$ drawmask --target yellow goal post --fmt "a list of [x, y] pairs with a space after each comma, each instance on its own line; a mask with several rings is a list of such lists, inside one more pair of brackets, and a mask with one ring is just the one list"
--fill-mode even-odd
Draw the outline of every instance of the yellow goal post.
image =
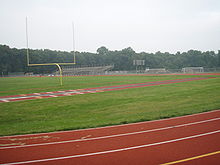
[[47, 66], [54, 65], [58, 67], [59, 72], [60, 76], [59, 75], [60, 79], [60, 83], [61, 87], [63, 84], [63, 80], [62, 69], [60, 65], [70, 65], [74, 64], [72, 65], [76, 64], [75, 46], [74, 33], [74, 25], [72, 21], [72, 36], [73, 44], [72, 42], [73, 46], [72, 44], [73, 50], [73, 62], [65, 63], [42, 63], [36, 64], [38, 63], [32, 64], [30, 63], [29, 52], [28, 34], [28, 25], [27, 16], [26, 18], [26, 43], [27, 49], [26, 47], [27, 52], [26, 50], [27, 58], [27, 66]]

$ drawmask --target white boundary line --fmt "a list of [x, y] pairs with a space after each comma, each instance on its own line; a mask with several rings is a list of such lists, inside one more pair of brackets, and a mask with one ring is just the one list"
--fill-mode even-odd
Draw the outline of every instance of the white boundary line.
[[117, 134], [107, 136], [103, 136], [91, 138], [80, 139], [64, 141], [54, 142], [46, 143], [32, 144], [28, 145], [14, 146], [4, 147], [0, 148], [0, 150], [7, 149], [12, 149], [19, 148], [30, 147], [41, 146], [48, 145], [52, 145], [68, 143], [83, 141], [88, 141], [104, 139], [117, 137], [133, 135], [138, 134], [153, 132], [164, 130], [178, 128], [188, 126], [199, 124], [205, 123], [213, 121], [220, 120], [220, 118], [214, 118], [212, 119], [206, 120], [195, 122], [185, 124], [177, 125], [176, 125], [165, 127], [154, 129], [142, 131], [132, 132], [131, 133]]
[[179, 116], [170, 118], [154, 120], [150, 121], [139, 122], [135, 123], [122, 124], [118, 125], [108, 126], [93, 128], [82, 129], [74, 130], [60, 131], [44, 133], [27, 134], [21, 135], [4, 136], [0, 137], [0, 139], [5, 138], [15, 137], [32, 136], [32, 135], [35, 136], [47, 135], [54, 134], [65, 133], [72, 132], [85, 131], [92, 130], [105, 129], [119, 127], [123, 127], [131, 125], [135, 125], [151, 123], [163, 121], [179, 119], [180, 118], [185, 118], [194, 116], [198, 116], [211, 113], [220, 112], [220, 109], [216, 110], [212, 110], [205, 112], [197, 113], [189, 115]]
[[153, 146], [164, 144], [175, 142], [191, 139], [204, 136], [215, 134], [220, 132], [220, 130], [216, 130], [218, 131], [209, 132], [186, 137], [175, 139], [170, 140], [166, 141], [159, 142], [148, 144], [136, 146], [131, 147], [123, 148], [112, 150], [110, 150], [98, 152], [84, 154], [76, 155], [61, 157], [50, 158], [46, 159], [42, 159], [26, 161], [21, 162], [7, 163], [4, 165], [12, 165], [25, 164], [41, 162], [51, 161], [67, 159], [83, 157], [90, 156], [106, 154], [111, 153], [124, 151], [136, 149], [148, 147]]

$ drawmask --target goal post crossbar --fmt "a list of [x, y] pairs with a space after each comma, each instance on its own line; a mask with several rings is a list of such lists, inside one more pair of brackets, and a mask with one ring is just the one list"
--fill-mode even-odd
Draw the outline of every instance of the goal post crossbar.
[[28, 66], [44, 66], [55, 65], [59, 64], [57, 65], [68, 65], [77, 64], [75, 63], [43, 63], [39, 64], [28, 64]]
[[73, 39], [72, 37], [73, 41], [73, 62], [65, 63], [40, 63], [36, 64], [38, 63], [32, 64], [30, 63], [29, 54], [28, 36], [28, 32], [27, 17], [26, 18], [26, 43], [27, 49], [26, 53], [27, 55], [27, 66], [47, 66], [56, 65], [58, 67], [60, 74], [60, 83], [61, 87], [63, 85], [62, 74], [62, 67], [61, 69], [60, 65], [72, 65], [76, 64], [75, 49], [74, 31], [74, 25], [72, 21], [72, 23]]

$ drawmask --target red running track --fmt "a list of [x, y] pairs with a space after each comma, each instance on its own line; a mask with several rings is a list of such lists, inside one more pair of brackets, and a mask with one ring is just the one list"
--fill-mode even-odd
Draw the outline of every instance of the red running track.
[[162, 164], [172, 162], [181, 161], [176, 164], [198, 164], [202, 165], [209, 164], [215, 165], [220, 164], [220, 110], [213, 111], [187, 116], [161, 120], [114, 126], [81, 130], [36, 134], [29, 135], [11, 136], [0, 137], [1, 148], [0, 149], [0, 163], [3, 164], [51, 164], [102, 165], [130, 165], [128, 164], [149, 165]]

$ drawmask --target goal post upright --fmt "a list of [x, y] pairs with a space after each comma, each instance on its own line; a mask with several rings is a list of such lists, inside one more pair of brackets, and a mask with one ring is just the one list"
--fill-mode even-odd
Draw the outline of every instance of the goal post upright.
[[72, 40], [73, 44], [72, 42], [73, 46], [73, 55], [74, 59], [73, 59], [75, 64], [76, 64], [76, 60], [75, 51], [75, 39], [74, 26], [74, 22], [72, 22]]
[[75, 49], [74, 31], [74, 25], [72, 21], [72, 34], [73, 32], [72, 38], [73, 42], [72, 40], [73, 44], [73, 62], [67, 63], [46, 63], [32, 64], [30, 63], [29, 52], [28, 34], [28, 25], [27, 16], [26, 18], [26, 45], [27, 49], [26, 47], [27, 51], [26, 50], [27, 58], [27, 66], [47, 66], [56, 65], [58, 68], [60, 76], [59, 75], [60, 79], [60, 83], [61, 87], [63, 84], [63, 80], [62, 69], [60, 65], [71, 65], [76, 64]]
[[26, 46], [27, 52], [26, 50], [27, 56], [27, 66], [29, 66], [29, 50], [28, 37], [28, 29], [27, 16], [26, 19]]

